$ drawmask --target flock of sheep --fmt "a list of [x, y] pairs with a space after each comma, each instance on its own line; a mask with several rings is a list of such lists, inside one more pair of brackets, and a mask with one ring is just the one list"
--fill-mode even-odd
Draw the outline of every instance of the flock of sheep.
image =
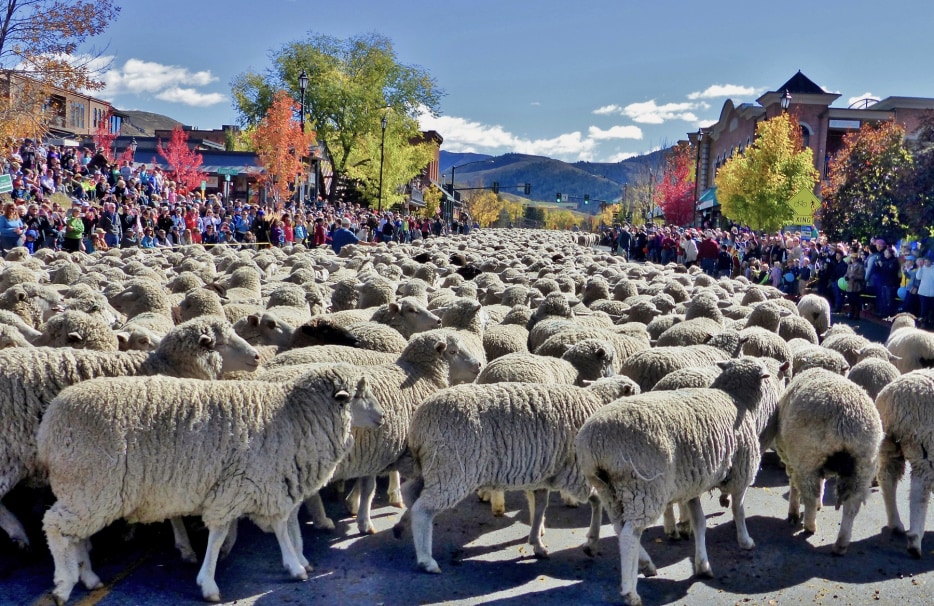
[[[208, 602], [221, 599], [214, 575], [218, 559], [232, 551], [241, 516], [274, 533], [288, 574], [303, 580], [312, 568], [303, 553], [299, 513], [302, 503], [316, 526], [333, 529], [318, 492], [329, 482], [357, 480], [348, 500], [360, 533], [374, 533], [370, 512], [378, 475], [389, 475], [389, 503], [407, 507], [392, 532], [412, 532], [418, 568], [439, 573], [432, 551], [433, 517], [475, 492], [490, 501], [493, 515], [504, 513], [503, 491], [526, 491], [531, 521], [529, 541], [538, 557], [545, 557], [544, 525], [549, 493], [557, 491], [567, 503], [590, 502], [591, 517], [584, 550], [594, 555], [605, 509], [619, 537], [623, 601], [638, 605], [637, 574], [655, 575], [655, 565], [639, 541], [644, 530], [661, 519], [669, 537], [695, 536], [695, 574], [711, 576], [700, 496], [716, 488], [732, 511], [740, 548], [755, 548], [745, 524], [744, 498], [767, 447], [778, 451], [790, 478], [789, 519], [814, 533], [825, 480], [834, 476], [836, 504], [844, 511], [834, 553], [846, 553], [855, 517], [877, 478], [892, 531], [904, 532], [894, 495], [907, 461], [912, 469], [908, 551], [920, 558], [926, 510], [934, 479], [934, 334], [915, 328], [913, 316], [897, 316], [886, 346], [871, 343], [845, 326], [831, 324], [827, 301], [809, 294], [793, 305], [777, 290], [740, 279], [714, 279], [693, 268], [637, 264], [594, 250], [591, 235], [543, 231], [489, 230], [402, 245], [346, 246], [338, 257], [324, 249], [242, 251], [194, 246], [178, 251], [131, 249], [88, 254], [14, 249], [0, 267], [0, 500], [20, 482], [50, 486], [56, 499], [42, 523], [55, 566], [53, 598], [64, 605], [79, 581], [90, 590], [102, 585], [91, 567], [89, 541], [95, 533], [117, 520], [144, 523], [170, 520], [181, 558], [197, 562], [182, 516], [200, 516], [210, 535], [196, 582]], [[0, 503], [0, 528], [21, 548], [30, 544], [22, 523]]]

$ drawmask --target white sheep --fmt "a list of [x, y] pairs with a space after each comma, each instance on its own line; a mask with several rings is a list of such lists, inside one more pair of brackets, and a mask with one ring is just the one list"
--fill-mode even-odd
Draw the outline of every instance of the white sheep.
[[896, 379], [881, 391], [876, 399], [875, 404], [882, 421], [884, 436], [881, 448], [878, 478], [887, 515], [887, 527], [901, 534], [905, 530], [898, 513], [896, 498], [897, 485], [904, 473], [906, 459], [911, 466], [910, 505], [910, 528], [907, 536], [909, 553], [916, 558], [922, 557], [921, 543], [924, 534], [927, 508], [934, 483], [934, 473], [929, 455], [934, 449], [934, 370], [925, 369], [909, 372]]
[[886, 342], [886, 346], [892, 355], [898, 358], [894, 363], [901, 373], [907, 373], [913, 370], [921, 369], [934, 368], [934, 333], [920, 329], [907, 326], [893, 331]]
[[882, 423], [872, 401], [862, 388], [833, 372], [820, 368], [813, 368], [796, 375], [783, 394], [778, 404], [779, 430], [775, 442], [776, 450], [786, 466], [790, 484], [789, 505], [789, 520], [793, 525], [801, 522], [800, 501], [804, 504], [804, 530], [811, 533], [816, 532], [816, 513], [822, 501], [824, 478], [836, 475], [835, 491], [837, 508], [843, 507], [843, 516], [838, 537], [832, 549], [835, 554], [842, 555], [847, 551], [855, 518], [869, 494], [873, 477], [877, 468], [882, 431]]
[[739, 347], [739, 334], [734, 331], [726, 331], [711, 338], [706, 344], [680, 347], [658, 347], [634, 353], [622, 362], [619, 372], [628, 376], [638, 383], [643, 392], [650, 390], [662, 378], [675, 370], [695, 366], [704, 366], [728, 359], [737, 355]]
[[200, 515], [209, 531], [208, 546], [197, 580], [206, 601], [221, 601], [214, 574], [220, 549], [232, 522], [245, 515], [276, 534], [286, 569], [294, 578], [305, 580], [311, 567], [301, 552], [301, 532], [293, 515], [303, 498], [321, 487], [353, 443], [350, 437], [352, 424], [371, 426], [382, 423], [382, 411], [363, 380], [355, 384], [346, 378], [356, 371], [348, 365], [328, 371], [316, 371], [289, 384], [175, 379], [165, 377], [101, 379], [88, 381], [65, 390], [51, 403], [38, 432], [39, 455], [57, 500], [44, 516], [44, 528], [55, 565], [53, 597], [63, 605], [80, 579], [89, 590], [102, 585], [90, 566], [86, 540], [116, 519], [147, 523], [185, 515]]
[[67, 310], [52, 317], [45, 325], [41, 336], [34, 341], [34, 345], [38, 346], [59, 347], [68, 347], [101, 351], [119, 351], [119, 341], [117, 335], [106, 322], [98, 317], [77, 310]]
[[[411, 520], [418, 567], [427, 572], [440, 573], [440, 568], [431, 555], [432, 521], [439, 512], [451, 508], [469, 494], [480, 489], [533, 491], [530, 541], [537, 556], [547, 558], [547, 550], [542, 541], [544, 517], [549, 491], [565, 491], [582, 501], [589, 499], [591, 491], [579, 469], [574, 455], [573, 438], [585, 419], [610, 401], [637, 391], [637, 387], [627, 379], [620, 377], [598, 381], [585, 388], [566, 385], [546, 385], [527, 383], [507, 383], [459, 386], [444, 390], [425, 400], [416, 410], [409, 430], [408, 451], [413, 467], [412, 478], [402, 487], [409, 508], [393, 530], [398, 538]], [[592, 501], [593, 513], [586, 546], [594, 550], [598, 538], [600, 521], [600, 506]]]
[[695, 538], [695, 573], [700, 576], [713, 576], [705, 546], [705, 520], [699, 497], [705, 492], [718, 487], [730, 493], [738, 543], [742, 549], [752, 549], [755, 545], [745, 526], [744, 497], [758, 470], [760, 450], [756, 426], [757, 407], [768, 387], [769, 372], [761, 361], [751, 358], [722, 362], [723, 372], [709, 389], [686, 389], [673, 392], [653, 392], [615, 402], [597, 411], [584, 423], [575, 441], [577, 456], [581, 469], [598, 494], [618, 534], [621, 558], [621, 593], [626, 604], [642, 604], [635, 587], [640, 566], [653, 575], [655, 567], [640, 546], [641, 533], [662, 514], [667, 504], [676, 501], [687, 501]]
[[[79, 382], [98, 377], [153, 375], [157, 374], [204, 379], [219, 379], [224, 372], [256, 369], [258, 353], [234, 333], [232, 328], [223, 318], [205, 317], [180, 325], [163, 339], [157, 349], [151, 352], [103, 352], [65, 348], [37, 348], [0, 351], [0, 410], [0, 500], [21, 480], [42, 478], [37, 465], [35, 436], [44, 411], [54, 397], [64, 388]], [[0, 526], [18, 546], [27, 547], [29, 543], [22, 524], [0, 503]], [[178, 547], [190, 558], [183, 544]]]
[[600, 378], [612, 376], [614, 372], [615, 351], [611, 343], [596, 339], [586, 339], [568, 348], [560, 359], [532, 354], [509, 354], [495, 360], [486, 366], [477, 378], [477, 384], [509, 382], [524, 382], [550, 384], [567, 384], [583, 386], [585, 381], [592, 381]]
[[871, 399], [875, 400], [879, 393], [889, 384], [900, 376], [899, 370], [889, 361], [875, 357], [870, 357], [858, 362], [850, 368], [846, 376], [850, 380], [864, 389]]

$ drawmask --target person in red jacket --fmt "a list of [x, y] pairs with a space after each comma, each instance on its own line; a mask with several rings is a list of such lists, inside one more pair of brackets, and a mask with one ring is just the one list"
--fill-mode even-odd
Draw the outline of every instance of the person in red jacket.
[[326, 244], [327, 238], [327, 233], [323, 217], [318, 217], [315, 221], [314, 229], [312, 239], [312, 247], [317, 248]]
[[717, 269], [717, 260], [719, 253], [719, 247], [711, 232], [707, 232], [704, 239], [698, 246], [698, 260], [703, 271], [712, 277], [716, 277]]

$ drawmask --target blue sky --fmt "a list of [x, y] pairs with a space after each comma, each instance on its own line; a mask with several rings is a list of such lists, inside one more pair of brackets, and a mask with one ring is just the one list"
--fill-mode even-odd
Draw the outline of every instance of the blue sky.
[[124, 7], [119, 18], [93, 45], [113, 60], [102, 96], [119, 108], [158, 112], [203, 129], [236, 122], [228, 85], [238, 72], [267, 69], [271, 50], [315, 32], [342, 38], [375, 31], [392, 39], [400, 63], [423, 66], [445, 92], [438, 117], [423, 116], [422, 126], [440, 131], [447, 151], [499, 154], [513, 152], [543, 155], [568, 161], [614, 162], [668, 145], [718, 118], [725, 98], [747, 102], [780, 85], [799, 69], [827, 91], [841, 93], [836, 107], [862, 97], [913, 96], [934, 98], [934, 83], [928, 64], [934, 53], [934, 3], [929, 0], [849, 1], [782, 0], [770, 3], [711, 0], [490, 1], [346, 0], [319, 3], [306, 0], [159, 0], [117, 0]]

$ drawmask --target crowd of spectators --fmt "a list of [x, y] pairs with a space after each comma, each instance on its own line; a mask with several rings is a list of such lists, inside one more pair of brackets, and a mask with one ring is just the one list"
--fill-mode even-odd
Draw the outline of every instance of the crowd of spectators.
[[823, 233], [812, 239], [812, 232], [783, 232], [763, 234], [738, 227], [727, 229], [684, 229], [673, 226], [633, 225], [625, 224], [605, 231], [603, 241], [612, 251], [635, 261], [647, 260], [663, 264], [672, 262], [689, 266], [697, 264], [707, 275], [735, 277], [741, 275], [754, 283], [774, 286], [793, 299], [811, 290], [829, 299], [834, 313], [846, 313], [851, 319], [859, 319], [865, 312], [884, 319], [902, 311], [914, 313], [926, 327], [934, 328], [934, 268], [931, 264], [934, 251], [919, 248], [918, 243], [891, 243], [879, 237], [864, 243], [855, 241], [831, 243]]
[[447, 223], [438, 218], [427, 219], [390, 212], [375, 213], [366, 208], [339, 200], [332, 203], [319, 196], [314, 203], [304, 204], [288, 201], [278, 204], [224, 198], [214, 193], [203, 197], [200, 190], [187, 190], [159, 168], [124, 160], [110, 161], [102, 154], [85, 149], [47, 145], [27, 139], [20, 146], [12, 146], [2, 154], [3, 174], [11, 175], [13, 190], [0, 218], [0, 253], [16, 246], [25, 246], [32, 252], [42, 247], [85, 252], [135, 246], [146, 248], [173, 247], [199, 243], [206, 246], [227, 245], [242, 247], [289, 246], [299, 243], [309, 247], [332, 247], [337, 253], [346, 243], [391, 241], [406, 242], [452, 232], [467, 233], [478, 225], [467, 217]]

